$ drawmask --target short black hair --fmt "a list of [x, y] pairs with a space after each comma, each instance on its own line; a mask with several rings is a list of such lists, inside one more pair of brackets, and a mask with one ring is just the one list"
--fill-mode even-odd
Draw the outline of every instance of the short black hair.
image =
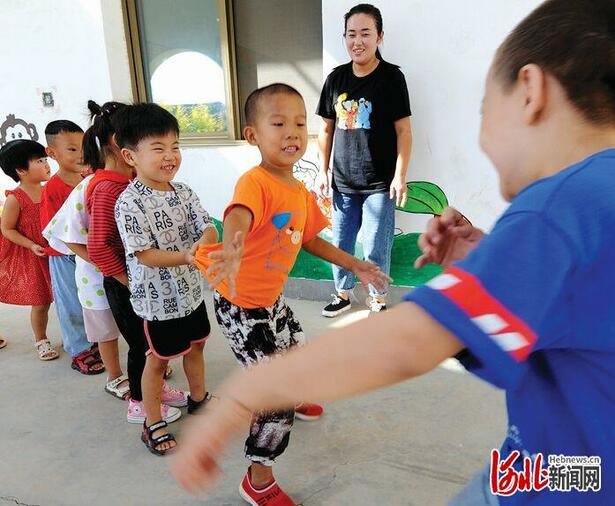
[[28, 139], [19, 139], [8, 142], [0, 150], [0, 166], [5, 174], [17, 182], [21, 182], [17, 172], [18, 169], [27, 170], [30, 161], [41, 158], [47, 157], [45, 147], [41, 144], [35, 141]]
[[254, 125], [259, 115], [259, 103], [263, 98], [272, 96], [278, 94], [286, 94], [295, 95], [299, 97], [303, 100], [301, 93], [293, 87], [284, 83], [275, 83], [259, 88], [250, 93], [250, 94], [246, 100], [244, 111], [247, 125]]
[[83, 133], [83, 129], [75, 123], [69, 120], [56, 120], [49, 123], [46, 127], [44, 131], [47, 143], [48, 144], [52, 141], [55, 136], [61, 133]]
[[588, 121], [595, 124], [615, 124], [615, 2], [611, 0], [548, 0], [540, 5], [517, 25], [499, 48], [494, 63], [495, 75], [508, 91], [517, 83], [520, 69], [527, 64], [536, 64], [557, 80], [565, 91], [569, 100]]
[[162, 136], [174, 131], [179, 136], [179, 127], [177, 119], [168, 111], [159, 105], [152, 103], [140, 103], [125, 107], [117, 111], [110, 120], [114, 128], [116, 141], [120, 148], [126, 147], [133, 149], [144, 139], [155, 136]]

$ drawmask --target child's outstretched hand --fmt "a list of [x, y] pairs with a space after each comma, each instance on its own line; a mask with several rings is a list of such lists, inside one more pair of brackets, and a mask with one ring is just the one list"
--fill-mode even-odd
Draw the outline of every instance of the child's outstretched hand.
[[184, 429], [178, 451], [171, 461], [171, 471], [175, 478], [182, 487], [193, 493], [210, 490], [216, 483], [221, 473], [218, 463], [224, 449], [230, 440], [242, 430], [246, 430], [253, 414], [230, 398], [222, 397], [219, 401], [209, 404], [206, 408], [204, 414], [198, 416]]
[[454, 262], [465, 258], [478, 244], [485, 234], [479, 229], [474, 227], [466, 217], [454, 208], [449, 207], [439, 216], [433, 218], [428, 222], [426, 232], [419, 237], [418, 244], [423, 254], [415, 262], [415, 269], [430, 263], [439, 264], [446, 267]]
[[211, 265], [207, 268], [206, 273], [210, 281], [209, 286], [211, 290], [222, 281], [226, 281], [227, 285], [232, 297], [236, 297], [236, 291], [235, 282], [240, 266], [244, 248], [244, 237], [242, 232], [237, 232], [232, 241], [221, 250], [212, 252], [208, 255], [213, 261]]
[[40, 257], [44, 257], [47, 256], [45, 249], [41, 246], [35, 243], [30, 246], [30, 250], [36, 255]]
[[184, 258], [184, 264], [187, 265], [195, 265], [195, 259], [196, 247], [195, 249], [194, 246], [188, 251], [183, 252]]
[[366, 261], [358, 261], [352, 266], [352, 271], [363, 285], [366, 290], [369, 284], [373, 285], [375, 287], [380, 291], [385, 291], [386, 287], [386, 282], [391, 282], [393, 279], [384, 273], [375, 265]]

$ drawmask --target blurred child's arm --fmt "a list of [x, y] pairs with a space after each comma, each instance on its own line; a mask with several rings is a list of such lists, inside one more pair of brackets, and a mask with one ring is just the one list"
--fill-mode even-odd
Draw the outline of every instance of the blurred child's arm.
[[65, 244], [71, 251], [84, 260], [89, 263], [93, 263], [92, 262], [88, 254], [87, 246], [85, 244], [75, 243], [70, 243], [66, 242]]
[[20, 207], [18, 201], [13, 195], [9, 195], [5, 201], [0, 224], [1, 231], [3, 236], [10, 241], [20, 246], [31, 250], [38, 256], [46, 256], [44, 249], [44, 247], [36, 243], [19, 232], [16, 228], [19, 219], [20, 211]]
[[213, 288], [225, 279], [232, 297], [236, 297], [235, 286], [235, 281], [239, 268], [243, 254], [244, 239], [252, 226], [253, 218], [252, 212], [246, 207], [239, 205], [235, 205], [227, 214], [224, 220], [223, 227], [223, 249], [218, 251], [211, 252], [209, 256], [213, 261], [207, 270], [207, 275], [213, 277], [210, 282], [210, 288]]
[[385, 281], [391, 281], [391, 278], [385, 274], [375, 265], [365, 261], [360, 260], [336, 247], [330, 243], [317, 236], [304, 243], [302, 247], [309, 253], [320, 258], [337, 265], [354, 273], [365, 287], [370, 283], [380, 290], [385, 290]]
[[235, 374], [222, 386], [219, 403], [210, 405], [204, 416], [198, 418], [187, 431], [173, 467], [173, 474], [184, 487], [193, 490], [213, 485], [216, 462], [229, 440], [248, 426], [253, 412], [291, 407], [307, 399], [317, 402], [349, 397], [424, 374], [433, 369], [445, 359], [458, 353], [464, 346], [458, 339], [417, 305], [405, 301], [389, 311], [325, 334], [304, 346], [272, 360]]

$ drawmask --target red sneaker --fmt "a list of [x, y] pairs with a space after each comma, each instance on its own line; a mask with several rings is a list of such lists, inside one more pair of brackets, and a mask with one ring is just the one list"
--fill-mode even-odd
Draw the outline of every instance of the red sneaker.
[[263, 489], [255, 489], [252, 485], [250, 479], [250, 470], [248, 470], [239, 487], [239, 494], [246, 502], [254, 506], [296, 506], [296, 504], [279, 486], [275, 480], [269, 485]]
[[301, 420], [308, 421], [314, 421], [319, 419], [322, 415], [324, 411], [323, 407], [317, 404], [303, 402], [295, 406], [295, 417]]

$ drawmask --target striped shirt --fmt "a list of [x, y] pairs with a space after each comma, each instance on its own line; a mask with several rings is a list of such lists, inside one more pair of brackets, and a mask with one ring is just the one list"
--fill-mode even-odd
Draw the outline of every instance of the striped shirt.
[[125, 182], [108, 180], [102, 181], [97, 184], [87, 202], [88, 211], [90, 215], [90, 227], [88, 233], [87, 248], [90, 259], [101, 271], [105, 277], [115, 276], [126, 273], [125, 254], [124, 249], [115, 219], [115, 205], [119, 196], [126, 188], [129, 182], [128, 177]]

